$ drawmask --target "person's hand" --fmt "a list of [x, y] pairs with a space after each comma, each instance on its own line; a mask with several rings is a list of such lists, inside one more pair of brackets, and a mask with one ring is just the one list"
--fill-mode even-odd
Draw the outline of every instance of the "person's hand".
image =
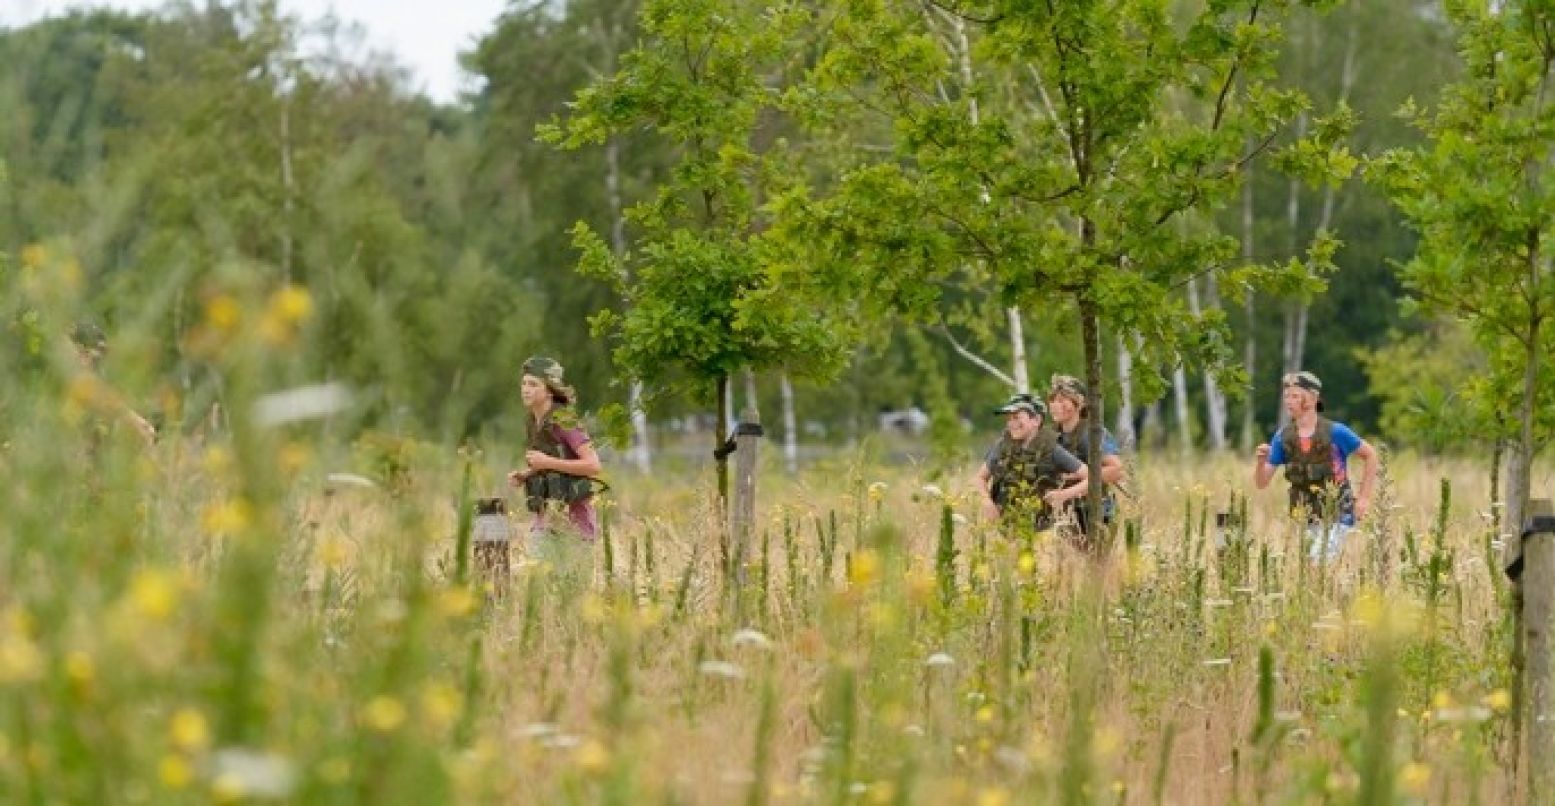
[[997, 505], [989, 498], [985, 498], [982, 507], [982, 514], [985, 520], [992, 521], [997, 521], [1000, 517], [1000, 511]]
[[1369, 511], [1370, 507], [1370, 498], [1362, 497], [1356, 500], [1353, 509], [1355, 520], [1358, 522], [1364, 519]]
[[524, 456], [530, 472], [551, 469], [555, 460], [552, 456], [541, 451], [535, 450], [528, 450]]
[[1271, 452], [1271, 447], [1268, 443], [1264, 443], [1257, 446], [1255, 450], [1255, 457], [1260, 464], [1267, 462]]
[[512, 470], [507, 474], [507, 478], [510, 485], [516, 488], [522, 487], [527, 479], [531, 475], [531, 471], [525, 470]]
[[1057, 508], [1076, 497], [1076, 493], [1071, 492], [1079, 487], [1077, 485], [1056, 490], [1052, 490], [1043, 495], [1044, 500], [1050, 507]]

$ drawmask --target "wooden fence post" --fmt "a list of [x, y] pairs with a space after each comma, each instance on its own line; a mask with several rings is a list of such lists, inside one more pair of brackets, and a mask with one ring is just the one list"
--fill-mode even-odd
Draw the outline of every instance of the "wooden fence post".
[[759, 440], [764, 433], [754, 406], [747, 405], [741, 416], [741, 421], [735, 432], [735, 482], [732, 531], [734, 545], [731, 554], [732, 571], [738, 587], [743, 588], [746, 581], [745, 566], [755, 522], [756, 477]]
[[510, 544], [513, 529], [508, 520], [504, 500], [500, 498], [482, 498], [475, 501], [472, 541], [476, 567], [482, 590], [490, 597], [499, 599], [505, 597], [511, 572], [510, 559]]
[[1527, 736], [1528, 803], [1548, 803], [1555, 797], [1555, 711], [1552, 707], [1551, 652], [1550, 636], [1551, 619], [1555, 612], [1555, 508], [1548, 499], [1530, 499], [1527, 520], [1521, 534], [1520, 574], [1514, 574], [1514, 579], [1522, 593], [1524, 644], [1526, 668], [1523, 722]]

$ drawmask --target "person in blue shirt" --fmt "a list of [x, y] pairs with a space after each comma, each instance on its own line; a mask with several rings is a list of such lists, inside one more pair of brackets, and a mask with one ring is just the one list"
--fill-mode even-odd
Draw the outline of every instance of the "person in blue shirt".
[[[1254, 473], [1255, 487], [1266, 489], [1277, 467], [1285, 467], [1291, 512], [1305, 514], [1313, 559], [1335, 559], [1341, 551], [1346, 534], [1368, 513], [1380, 463], [1375, 449], [1347, 426], [1322, 417], [1321, 381], [1311, 372], [1301, 371], [1283, 376], [1283, 401], [1291, 421], [1275, 433], [1270, 442], [1257, 446]], [[1347, 462], [1352, 455], [1364, 463], [1358, 491], [1352, 489]]]

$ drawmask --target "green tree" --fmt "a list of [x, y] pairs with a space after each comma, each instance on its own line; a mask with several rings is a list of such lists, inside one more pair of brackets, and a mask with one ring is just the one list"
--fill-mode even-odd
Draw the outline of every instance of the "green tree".
[[[627, 215], [636, 232], [629, 251], [620, 255], [595, 229], [582, 222], [574, 229], [583, 274], [608, 280], [627, 305], [623, 313], [603, 310], [592, 320], [596, 331], [612, 337], [614, 361], [629, 377], [655, 387], [683, 377], [703, 400], [722, 401], [733, 373], [783, 368], [799, 377], [825, 378], [841, 369], [849, 327], [774, 281], [774, 268], [791, 250], [768, 230], [761, 200], [783, 180], [771, 150], [777, 96], [769, 85], [780, 77], [787, 46], [806, 18], [798, 9], [778, 4], [716, 0], [651, 0], [641, 8], [641, 42], [622, 56], [618, 70], [579, 93], [570, 116], [544, 129], [544, 137], [565, 149], [600, 143], [630, 130], [647, 127], [677, 147], [680, 160], [650, 200], [633, 207]], [[717, 476], [720, 498], [727, 500], [727, 460], [720, 454]], [[721, 404], [715, 442], [722, 444], [729, 430]]]
[[[959, 3], [952, 10], [980, 33], [976, 46], [997, 69], [956, 98], [941, 89], [952, 61], [925, 30], [916, 11], [879, 4], [850, 4], [840, 11], [836, 38], [815, 72], [816, 121], [847, 114], [887, 114], [898, 134], [889, 160], [860, 161], [831, 196], [809, 206], [796, 202], [834, 266], [858, 266], [833, 275], [860, 294], [868, 288], [882, 304], [909, 309], [932, 303], [950, 273], [970, 258], [984, 264], [1004, 300], [1031, 311], [1071, 304], [1079, 321], [1094, 430], [1102, 428], [1108, 391], [1102, 353], [1102, 328], [1141, 338], [1154, 364], [1174, 363], [1186, 354], [1224, 371], [1230, 364], [1229, 332], [1222, 311], [1207, 309], [1195, 318], [1177, 290], [1201, 274], [1217, 273], [1221, 290], [1234, 293], [1257, 283], [1292, 290], [1316, 287], [1336, 244], [1317, 239], [1307, 259], [1280, 266], [1238, 264], [1237, 242], [1219, 232], [1212, 213], [1234, 193], [1243, 167], [1270, 148], [1286, 125], [1308, 103], [1300, 92], [1275, 88], [1272, 67], [1288, 2], [1222, 2], [1171, 13], [1160, 3], [1120, 1], [1051, 4]], [[1339, 144], [1349, 125], [1347, 114], [1318, 120], [1310, 134], [1277, 151], [1279, 164], [1313, 182], [1339, 181], [1353, 169], [1353, 160]], [[976, 118], [966, 113], [971, 102], [998, 97]]]
[[1448, 5], [1450, 17], [1461, 32], [1459, 50], [1465, 66], [1463, 77], [1448, 87], [1435, 111], [1412, 111], [1411, 117], [1427, 139], [1424, 146], [1390, 151], [1367, 168], [1420, 235], [1417, 256], [1399, 268], [1403, 283], [1424, 311], [1463, 318], [1489, 355], [1491, 366], [1516, 368], [1502, 392], [1516, 390], [1505, 520], [1515, 532], [1523, 521], [1534, 454], [1548, 435], [1537, 414], [1555, 404], [1555, 385], [1539, 382], [1555, 342], [1548, 319], [1555, 314], [1555, 283], [1550, 269], [1555, 190], [1548, 172], [1548, 151], [1555, 142], [1555, 111], [1551, 107], [1551, 69], [1555, 64], [1555, 8], [1540, 2], [1512, 2], [1493, 7], [1473, 3]]

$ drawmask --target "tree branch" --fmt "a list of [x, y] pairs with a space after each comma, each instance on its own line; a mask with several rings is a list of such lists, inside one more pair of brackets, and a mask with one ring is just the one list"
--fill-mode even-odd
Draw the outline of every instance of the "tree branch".
[[970, 362], [984, 370], [1012, 388], [1016, 386], [1014, 379], [1007, 374], [990, 363], [985, 359], [973, 353], [958, 341], [941, 318], [937, 328], [944, 337], [950, 344], [955, 352]]

